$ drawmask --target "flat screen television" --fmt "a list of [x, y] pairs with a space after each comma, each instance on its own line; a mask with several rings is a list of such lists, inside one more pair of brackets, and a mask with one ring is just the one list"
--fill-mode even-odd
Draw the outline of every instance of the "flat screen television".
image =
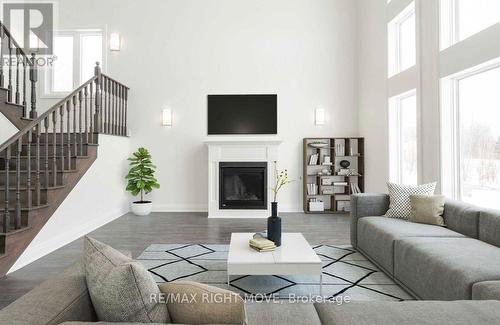
[[248, 134], [277, 134], [277, 95], [273, 94], [262, 94], [260, 95], [208, 95], [208, 135]]

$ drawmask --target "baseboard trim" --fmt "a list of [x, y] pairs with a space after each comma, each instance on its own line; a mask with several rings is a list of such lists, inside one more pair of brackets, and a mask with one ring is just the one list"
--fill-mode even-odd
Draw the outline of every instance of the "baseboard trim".
[[[49, 254], [58, 249], [91, 232], [120, 217], [129, 212], [127, 209], [121, 209], [109, 214], [105, 218], [100, 218], [66, 231], [39, 245], [32, 247], [28, 246], [25, 252], [29, 250], [30, 252], [30, 257], [21, 263], [16, 262], [7, 273], [8, 274], [18, 270]], [[22, 258], [22, 254], [18, 260]]]

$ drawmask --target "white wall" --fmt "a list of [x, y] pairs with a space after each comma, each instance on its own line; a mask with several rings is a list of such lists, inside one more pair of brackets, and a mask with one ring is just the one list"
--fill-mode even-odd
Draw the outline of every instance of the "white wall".
[[[207, 211], [207, 149], [202, 143], [207, 139], [206, 116], [206, 94], [231, 93], [278, 93], [278, 138], [285, 141], [280, 148], [281, 166], [289, 168], [292, 178], [302, 174], [302, 138], [318, 136], [357, 136], [356, 81], [356, 2], [351, 0], [273, 0], [105, 0], [73, 0], [59, 2], [59, 28], [103, 28], [121, 34], [123, 44], [121, 52], [108, 52], [107, 70], [110, 75], [130, 86], [130, 121], [133, 147], [144, 146], [150, 149], [158, 169], [158, 177], [162, 187], [152, 195], [156, 210]], [[302, 211], [301, 184], [296, 181], [280, 198], [282, 210]], [[171, 128], [161, 127], [161, 110], [167, 106], [173, 108], [174, 124]], [[322, 106], [327, 110], [327, 124], [321, 128], [314, 125], [314, 108]]]
[[386, 0], [358, 0], [358, 28], [357, 32], [358, 52], [358, 102], [359, 130], [360, 136], [365, 136], [365, 187], [367, 192], [386, 192], [386, 183], [389, 178], [388, 127], [387, 102], [387, 49]]
[[1, 112], [0, 115], [0, 145], [10, 138], [19, 131]]
[[128, 212], [130, 199], [124, 190], [126, 184], [125, 177], [127, 170], [126, 158], [130, 155], [130, 138], [99, 135], [98, 158], [60, 206], [12, 267], [9, 273], [14, 271], [59, 248], [119, 217]]

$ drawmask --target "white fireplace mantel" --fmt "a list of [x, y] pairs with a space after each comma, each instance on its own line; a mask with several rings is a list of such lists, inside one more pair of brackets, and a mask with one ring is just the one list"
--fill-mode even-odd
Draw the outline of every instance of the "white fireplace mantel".
[[267, 162], [268, 185], [273, 183], [273, 169], [272, 165], [274, 161], [278, 161], [278, 148], [282, 141], [274, 139], [269, 140], [261, 139], [239, 138], [241, 139], [213, 139], [205, 141], [208, 148], [208, 218], [267, 218], [270, 214], [270, 205], [272, 198], [271, 192], [268, 188], [268, 205], [267, 209], [259, 210], [251, 209], [247, 210], [241, 209], [219, 209], [219, 162]]

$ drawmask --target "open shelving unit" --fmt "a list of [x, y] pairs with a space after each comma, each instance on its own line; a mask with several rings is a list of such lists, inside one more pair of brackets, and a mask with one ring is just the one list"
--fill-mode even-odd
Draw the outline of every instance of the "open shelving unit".
[[[305, 213], [348, 213], [350, 210], [350, 195], [356, 191], [364, 192], [364, 138], [358, 137], [334, 137], [330, 138], [303, 138], [303, 208]], [[317, 200], [323, 202], [324, 211], [310, 211], [310, 200]], [[346, 165], [346, 160], [349, 164], [348, 168], [342, 167], [341, 162]], [[310, 157], [317, 154], [317, 162]], [[327, 157], [330, 157], [330, 164], [326, 163]], [[309, 184], [316, 185], [313, 190]], [[322, 143], [321, 147], [317, 147], [317, 143]]]

